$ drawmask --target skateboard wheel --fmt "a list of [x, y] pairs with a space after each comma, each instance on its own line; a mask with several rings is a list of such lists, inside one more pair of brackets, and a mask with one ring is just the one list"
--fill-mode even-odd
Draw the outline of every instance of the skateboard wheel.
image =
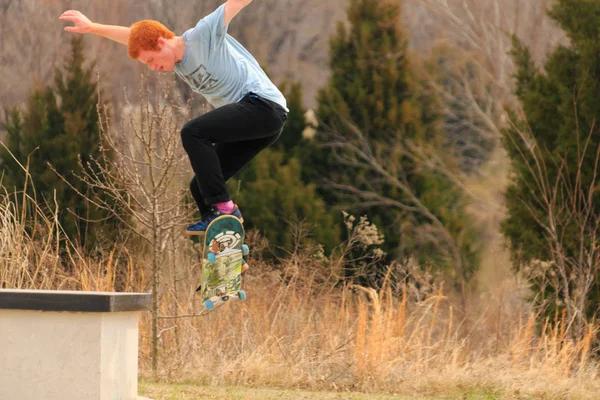
[[248, 255], [249, 253], [249, 247], [245, 244], [243, 244], [242, 247], [242, 251], [243, 255]]
[[209, 252], [207, 256], [209, 262], [213, 263], [216, 262], [216, 256], [213, 252]]
[[241, 290], [238, 292], [238, 296], [240, 300], [245, 301], [247, 297], [245, 291]]
[[206, 309], [209, 310], [209, 311], [214, 309], [214, 305], [212, 301], [210, 300], [206, 300], [204, 304], [205, 304]]

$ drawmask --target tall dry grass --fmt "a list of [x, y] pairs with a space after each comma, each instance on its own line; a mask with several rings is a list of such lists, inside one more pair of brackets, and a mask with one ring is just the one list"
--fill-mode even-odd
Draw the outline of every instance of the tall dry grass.
[[[494, 332], [488, 332], [487, 343], [475, 343], [476, 334], [461, 334], [461, 320], [457, 318], [452, 305], [439, 285], [436, 293], [419, 303], [409, 297], [406, 289], [400, 298], [393, 296], [390, 286], [378, 291], [350, 286], [315, 293], [293, 279], [285, 284], [278, 273], [258, 273], [256, 264], [245, 284], [250, 297], [246, 303], [231, 304], [204, 316], [162, 320], [163, 378], [170, 381], [194, 380], [209, 385], [244, 385], [327, 390], [348, 390], [434, 396], [461, 391], [470, 387], [490, 387], [509, 394], [517, 392], [537, 397], [594, 398], [600, 391], [597, 366], [593, 358], [592, 344], [598, 329], [590, 324], [582, 342], [574, 343], [565, 333], [565, 321], [557, 317], [553, 324], [545, 324], [541, 332], [537, 332], [535, 315], [520, 316], [507, 340], [498, 346]], [[149, 337], [142, 338], [142, 360], [147, 359]], [[166, 298], [163, 304], [165, 313], [171, 306]], [[197, 312], [200, 308], [199, 304], [188, 310]], [[142, 361], [143, 369], [148, 368], [148, 362]]]
[[[115, 245], [105, 251], [101, 257], [89, 257], [66, 236], [58, 220], [59, 208], [55, 201], [44, 208], [40, 207], [36, 198], [31, 196], [28, 187], [33, 185], [29, 180], [22, 191], [10, 192], [2, 186], [0, 180], [0, 288], [8, 288], [97, 291], [135, 291], [146, 286], [145, 269], [137, 268], [131, 254], [126, 248]], [[28, 168], [24, 166], [24, 170], [27, 175]]]
[[[399, 287], [387, 284], [380, 290], [353, 286], [317, 273], [319, 266], [327, 265], [334, 271], [339, 260], [315, 256], [315, 249], [301, 249], [286, 259], [270, 262], [262, 260], [262, 249], [269, 245], [259, 235], [253, 233], [248, 236], [255, 254], [244, 282], [249, 301], [228, 304], [209, 314], [203, 313], [201, 300], [193, 294], [198, 281], [199, 265], [192, 247], [180, 260], [188, 259], [190, 265], [168, 266], [160, 302], [160, 378], [171, 381], [195, 381], [212, 385], [242, 385], [378, 392], [433, 396], [463, 391], [467, 388], [491, 388], [510, 397], [525, 394], [539, 398], [596, 398], [600, 388], [594, 345], [598, 326], [588, 325], [583, 341], [573, 342], [566, 333], [568, 323], [562, 314], [539, 325], [535, 314], [514, 315], [505, 323], [508, 335], [500, 337], [485, 323], [474, 324], [465, 332], [463, 317], [441, 282], [434, 282], [428, 290], [417, 292], [408, 280]], [[2, 287], [112, 291], [143, 291], [149, 288], [147, 256], [115, 246], [98, 259], [87, 258], [70, 245], [63, 254], [57, 254], [58, 243], [65, 240], [55, 219], [33, 206], [33, 198], [4, 191], [0, 198], [0, 278]], [[149, 312], [141, 318], [140, 357], [141, 376], [149, 376], [151, 372], [151, 320]], [[484, 314], [468, 316], [472, 321], [485, 318]]]

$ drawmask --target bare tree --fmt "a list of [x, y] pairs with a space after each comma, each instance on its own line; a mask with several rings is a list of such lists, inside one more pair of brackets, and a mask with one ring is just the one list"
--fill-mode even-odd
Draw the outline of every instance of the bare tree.
[[[422, 220], [410, 227], [405, 226], [400, 229], [410, 229], [404, 237], [411, 237], [418, 246], [430, 245], [437, 249], [458, 272], [463, 305], [466, 310], [465, 273], [465, 258], [461, 247], [460, 238], [455, 237], [438, 217], [425, 205], [414, 191], [408, 179], [408, 172], [403, 168], [402, 163], [381, 155], [374, 149], [358, 127], [346, 120], [345, 124], [347, 129], [344, 134], [330, 129], [321, 129], [324, 138], [322, 146], [333, 150], [330, 156], [334, 158], [339, 165], [349, 171], [361, 171], [352, 174], [353, 180], [352, 185], [328, 180], [324, 186], [331, 190], [346, 194], [360, 201], [339, 206], [346, 210], [361, 210], [382, 206], [398, 210], [406, 217]], [[391, 152], [412, 160], [418, 169], [435, 167], [442, 169], [424, 149], [407, 141], [404, 146], [396, 145]], [[385, 185], [395, 188], [402, 196], [395, 198], [386, 196], [381, 188]]]
[[[531, 179], [524, 181], [532, 198], [523, 202], [531, 216], [542, 230], [544, 243], [548, 259], [531, 261], [525, 269], [527, 275], [540, 286], [538, 296], [543, 296], [549, 286], [556, 297], [549, 299], [541, 299], [542, 302], [552, 301], [565, 307], [570, 336], [576, 339], [583, 338], [590, 291], [600, 275], [600, 214], [597, 209], [598, 182], [600, 162], [600, 144], [592, 141], [596, 124], [592, 124], [584, 145], [578, 148], [577, 165], [569, 164], [566, 156], [552, 155], [537, 143], [534, 135], [529, 131], [524, 131], [513, 124], [513, 133], [508, 133], [507, 137], [518, 151]], [[584, 163], [590, 153], [596, 157], [591, 172], [589, 163]], [[581, 134], [577, 125], [576, 132], [578, 139]], [[589, 184], [585, 185], [584, 180], [589, 180]]]
[[[58, 55], [56, 51], [55, 43], [60, 43], [61, 30], [47, 30], [47, 22], [56, 15], [56, 9], [52, 7], [40, 7], [38, 1], [21, 0], [7, 3], [0, 15], [0, 85], [3, 89], [0, 93], [0, 105], [8, 106], [17, 102], [23, 102], [33, 82], [37, 81], [47, 83], [52, 78]], [[25, 20], [24, 15], [28, 15]]]
[[[68, 44], [73, 34], [64, 32], [65, 23], [57, 19], [63, 11], [70, 8], [80, 9], [92, 19], [100, 22], [121, 25], [131, 24], [128, 10], [131, 6], [121, 0], [110, 0], [99, 2], [84, 0], [16, 0], [8, 1], [0, 11], [0, 85], [3, 89], [0, 93], [0, 106], [7, 107], [11, 105], [23, 103], [27, 97], [33, 83], [50, 84], [54, 78], [54, 69], [61, 66], [69, 48]], [[121, 91], [126, 81], [131, 88], [136, 81], [137, 74], [143, 67], [141, 63], [135, 64], [128, 57], [124, 46], [106, 39], [89, 36], [84, 39], [86, 47], [86, 56], [94, 61], [96, 68], [104, 78], [104, 95], [117, 105], [121, 105]]]
[[514, 34], [533, 50], [534, 59], [540, 63], [557, 43], [565, 41], [565, 35], [560, 29], [545, 13], [551, 4], [551, 0], [491, 0], [483, 2], [476, 0], [405, 0], [405, 21], [412, 35], [412, 41], [423, 54], [431, 54], [428, 61], [437, 67], [437, 72], [428, 76], [432, 87], [441, 99], [445, 130], [448, 134], [450, 142], [457, 145], [461, 163], [470, 172], [476, 171], [483, 155], [491, 151], [500, 137], [500, 132], [508, 119], [503, 108], [508, 104], [516, 104], [512, 74], [515, 69], [512, 58], [509, 54], [511, 43], [510, 35]]
[[[437, 42], [448, 41], [465, 50], [478, 54], [497, 87], [506, 90], [513, 87], [511, 74], [514, 69], [512, 60], [508, 53], [510, 46], [510, 35], [515, 34], [530, 48], [534, 49], [533, 57], [536, 61], [541, 62], [547, 54], [557, 43], [565, 41], [565, 34], [546, 14], [552, 0], [490, 0], [483, 2], [476, 0], [405, 0], [407, 9], [414, 13], [419, 12], [426, 12], [427, 17], [422, 17], [420, 21], [414, 21], [430, 29], [424, 33], [407, 17], [407, 23], [413, 34], [428, 37], [423, 41], [433, 47]], [[429, 19], [432, 23], [424, 23], [422, 19]], [[421, 50], [428, 50], [425, 45]]]
[[479, 61], [477, 54], [469, 53], [454, 46], [445, 44], [436, 47], [434, 52], [425, 62], [429, 68], [422, 68], [425, 80], [423, 87], [429, 89], [432, 98], [437, 98], [441, 116], [441, 123], [446, 136], [446, 140], [453, 150], [463, 172], [470, 174], [479, 174], [480, 166], [486, 162], [497, 144], [504, 114], [503, 102], [496, 96], [497, 92], [490, 83], [490, 77], [486, 70]]
[[159, 306], [163, 265], [174, 265], [176, 256], [187, 242], [180, 233], [185, 223], [189, 221], [194, 211], [184, 200], [188, 190], [189, 163], [180, 142], [180, 130], [189, 115], [189, 105], [181, 105], [172, 97], [173, 85], [171, 81], [163, 81], [158, 90], [152, 93], [148, 86], [148, 75], [142, 79], [137, 106], [128, 102], [119, 130], [115, 128], [106, 107], [99, 108], [103, 146], [102, 151], [103, 160], [95, 160], [82, 167], [83, 173], [80, 177], [93, 191], [103, 191], [107, 200], [87, 199], [99, 207], [108, 210], [149, 246], [151, 255], [152, 275], [152, 364], [155, 374], [158, 366]]

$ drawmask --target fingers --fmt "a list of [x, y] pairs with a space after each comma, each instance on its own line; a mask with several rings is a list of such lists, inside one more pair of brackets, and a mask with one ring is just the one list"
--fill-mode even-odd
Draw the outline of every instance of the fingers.
[[63, 17], [65, 15], [79, 15], [82, 13], [76, 10], [68, 10], [62, 13]]
[[80, 14], [78, 11], [72, 10], [68, 10], [63, 13], [59, 18], [59, 20], [68, 21], [75, 23], [76, 21], [80, 19]]
[[86, 17], [80, 12], [76, 10], [66, 10], [59, 18], [59, 19], [63, 20], [67, 20], [82, 19]]
[[88, 31], [88, 26], [90, 22], [82, 13], [76, 10], [66, 10], [59, 18], [60, 20], [72, 22], [75, 25], [71, 26], [65, 26], [63, 31], [69, 32], [80, 33], [84, 33]]

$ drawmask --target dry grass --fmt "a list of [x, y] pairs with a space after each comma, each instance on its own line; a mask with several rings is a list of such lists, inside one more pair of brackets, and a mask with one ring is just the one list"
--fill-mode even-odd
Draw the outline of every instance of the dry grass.
[[[441, 291], [419, 304], [412, 303], [406, 296], [394, 299], [389, 288], [378, 292], [369, 289], [348, 287], [316, 294], [294, 284], [284, 284], [276, 279], [267, 282], [267, 277], [249, 276], [245, 287], [250, 296], [245, 304], [231, 304], [207, 316], [163, 322], [163, 377], [169, 381], [193, 380], [208, 385], [233, 385], [395, 393], [405, 395], [435, 396], [470, 388], [494, 387], [510, 393], [518, 392], [546, 398], [593, 398], [600, 389], [597, 366], [592, 360], [591, 345], [596, 336], [596, 328], [590, 325], [584, 340], [578, 344], [569, 340], [565, 332], [566, 323], [557, 318], [554, 325], [546, 324], [541, 334], [535, 334], [535, 315], [521, 319], [500, 351], [496, 351], [495, 335], [490, 331], [489, 343], [472, 343], [472, 337], [483, 335], [459, 336], [461, 321], [455, 320], [451, 306]], [[145, 337], [143, 349], [150, 340]]]
[[[247, 302], [227, 305], [210, 314], [203, 314], [201, 300], [193, 295], [198, 273], [191, 247], [190, 254], [182, 256], [190, 265], [166, 266], [160, 312], [160, 379], [171, 382], [193, 381], [208, 385], [298, 388], [314, 390], [380, 392], [409, 396], [441, 396], [448, 393], [464, 392], [465, 388], [493, 388], [511, 398], [527, 394], [539, 398], [594, 398], [600, 391], [600, 384], [593, 346], [597, 336], [597, 326], [588, 325], [584, 340], [578, 343], [567, 338], [567, 321], [560, 315], [538, 327], [535, 314], [514, 313], [501, 328], [506, 335], [497, 335], [498, 324], [486, 320], [493, 314], [478, 311], [485, 307], [472, 307], [467, 319], [439, 284], [423, 299], [417, 300], [406, 287], [394, 291], [389, 284], [379, 291], [355, 286], [327, 284], [320, 275], [311, 272], [323, 261], [309, 253], [296, 253], [276, 266], [255, 258], [244, 282], [249, 297]], [[148, 267], [143, 253], [130, 254], [125, 248], [115, 247], [99, 260], [84, 259], [73, 249], [57, 256], [58, 242], [64, 240], [56, 223], [30, 204], [29, 197], [0, 195], [0, 276], [3, 287], [143, 291], [149, 286], [144, 274]], [[142, 376], [149, 376], [151, 345], [150, 314], [144, 314], [141, 321], [140, 364]], [[260, 241], [254, 240], [255, 254], [260, 255]], [[25, 220], [37, 220], [35, 226], [26, 227]]]

